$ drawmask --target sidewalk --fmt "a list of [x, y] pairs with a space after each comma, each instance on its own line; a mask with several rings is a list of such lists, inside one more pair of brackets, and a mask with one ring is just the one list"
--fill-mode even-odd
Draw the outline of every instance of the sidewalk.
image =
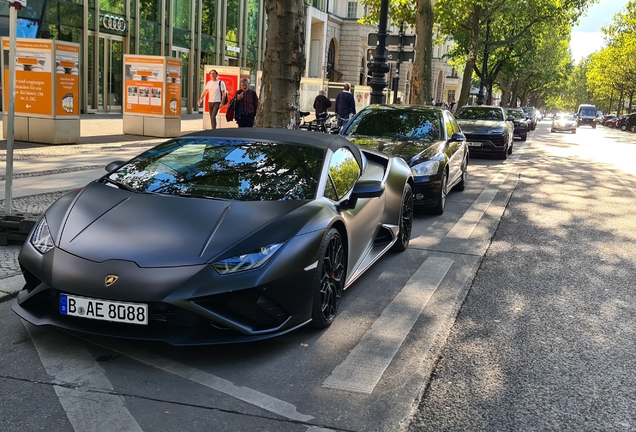
[[[29, 161], [26, 163], [14, 163], [14, 180], [29, 177], [32, 188], [24, 188], [24, 193], [18, 188], [12, 189], [12, 207], [15, 212], [24, 213], [42, 213], [50, 205], [72, 187], [66, 185], [78, 181], [78, 177], [101, 175], [103, 166], [94, 166], [94, 153], [113, 152], [123, 159], [127, 154], [134, 155], [169, 138], [160, 138], [123, 134], [123, 114], [82, 114], [81, 119], [81, 143], [68, 145], [53, 145], [15, 141], [14, 145], [13, 160], [19, 162]], [[10, 299], [22, 288], [23, 280], [17, 261], [20, 245], [0, 246], [0, 302]], [[203, 130], [203, 114], [183, 114], [181, 130], [182, 134]], [[6, 150], [7, 140], [0, 141], [0, 180], [4, 180], [6, 169]], [[0, 193], [0, 210], [4, 210], [4, 184]], [[218, 127], [236, 127], [234, 123], [229, 126], [224, 118]], [[19, 195], [28, 192], [28, 197]], [[0, 128], [3, 126], [0, 117]]]

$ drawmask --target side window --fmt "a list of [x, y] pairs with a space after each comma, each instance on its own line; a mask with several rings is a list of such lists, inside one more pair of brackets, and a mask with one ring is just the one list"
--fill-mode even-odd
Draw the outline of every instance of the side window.
[[[356, 160], [351, 151], [345, 148], [341, 148], [334, 153], [329, 166], [329, 178], [331, 185], [327, 185], [325, 189], [325, 196], [335, 201], [339, 201], [351, 190], [361, 174], [361, 170]], [[335, 192], [335, 199], [331, 195]]]
[[460, 128], [455, 119], [452, 115], [450, 116], [445, 117], [446, 125], [448, 136], [447, 138], [451, 139], [450, 138], [453, 134], [458, 133], [460, 132]]

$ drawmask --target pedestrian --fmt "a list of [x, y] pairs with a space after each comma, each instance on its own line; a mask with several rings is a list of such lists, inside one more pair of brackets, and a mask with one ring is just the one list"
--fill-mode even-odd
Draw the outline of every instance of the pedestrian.
[[449, 111], [450, 110], [452, 114], [456, 114], [455, 113], [457, 109], [457, 101], [456, 103], [455, 99], [452, 99], [451, 103], [449, 107]]
[[328, 114], [327, 113], [328, 108], [332, 106], [331, 100], [325, 96], [325, 92], [322, 90], [320, 90], [314, 101], [313, 106], [315, 110], [316, 119], [326, 118]]
[[253, 127], [254, 121], [258, 106], [258, 97], [255, 91], [249, 88], [250, 81], [249, 78], [241, 78], [240, 83], [240, 87], [235, 97], [236, 100], [235, 105], [235, 117], [239, 128], [240, 127]]
[[217, 125], [216, 118], [219, 110], [223, 105], [223, 101], [225, 100], [227, 91], [224, 82], [218, 79], [218, 72], [214, 69], [209, 72], [209, 79], [206, 83], [203, 91], [198, 102], [199, 106], [203, 103], [205, 95], [208, 94], [208, 105], [211, 124], [211, 129], [216, 129]]
[[338, 119], [338, 126], [342, 126], [350, 119], [351, 115], [356, 113], [355, 102], [354, 98], [350, 90], [350, 83], [346, 82], [344, 84], [343, 91], [339, 93], [336, 99], [336, 105], [335, 109]]
[[395, 101], [396, 104], [402, 104], [401, 98], [399, 97], [397, 97]]

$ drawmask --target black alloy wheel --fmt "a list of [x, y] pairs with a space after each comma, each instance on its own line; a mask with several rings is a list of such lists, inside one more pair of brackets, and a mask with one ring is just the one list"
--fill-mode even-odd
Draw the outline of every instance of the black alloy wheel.
[[327, 233], [324, 239], [321, 247], [314, 285], [314, 293], [312, 311], [312, 326], [318, 328], [326, 328], [334, 321], [340, 302], [344, 286], [346, 274], [346, 249], [343, 243], [341, 235], [337, 229], [331, 228]]
[[391, 249], [401, 252], [406, 250], [410, 241], [411, 233], [412, 232], [413, 218], [414, 198], [411, 185], [407, 183], [404, 188], [399, 222], [400, 224], [400, 228], [396, 242]]
[[437, 195], [437, 204], [431, 208], [431, 213], [436, 215], [440, 215], [444, 213], [446, 201], [447, 193], [448, 174], [445, 168], [443, 172], [439, 191]]

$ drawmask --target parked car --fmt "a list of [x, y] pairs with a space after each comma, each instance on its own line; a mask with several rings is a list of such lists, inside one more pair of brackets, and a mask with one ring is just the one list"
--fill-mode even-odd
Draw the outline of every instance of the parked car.
[[354, 116], [341, 133], [360, 147], [379, 151], [403, 158], [411, 168], [414, 179], [414, 204], [418, 207], [430, 209], [433, 214], [442, 214], [445, 209], [447, 195], [452, 189], [463, 191], [467, 182], [468, 149], [466, 143], [466, 139], [454, 117], [449, 111], [441, 107], [397, 105], [373, 105], [365, 108]]
[[620, 129], [623, 131], [627, 131], [636, 132], [636, 113], [633, 113], [627, 116], [626, 116], [625, 120], [620, 125]]
[[534, 108], [532, 107], [522, 107], [522, 109], [525, 113], [530, 125], [530, 130], [534, 130], [536, 129], [537, 121], [536, 112]]
[[616, 118], [616, 115], [612, 114], [608, 114], [600, 117], [600, 119], [597, 118], [597, 123], [601, 124], [603, 126], [607, 126], [607, 122]]
[[624, 114], [619, 116], [605, 121], [604, 124], [605, 127], [614, 128], [620, 128], [620, 125], [628, 115]]
[[576, 134], [577, 129], [578, 125], [576, 116], [571, 114], [564, 114], [562, 113], [557, 115], [552, 119], [551, 132], [553, 133], [559, 131], [568, 131], [572, 133], [572, 134]]
[[591, 126], [594, 130], [596, 127], [596, 109], [595, 105], [587, 104], [581, 104], [577, 110], [576, 114], [578, 126], [586, 125]]
[[514, 136], [518, 136], [522, 141], [526, 141], [528, 132], [530, 129], [529, 121], [526, 117], [525, 112], [520, 108], [506, 108], [506, 115], [514, 117], [514, 122], [513, 120], [514, 128]]
[[35, 325], [51, 325], [68, 330], [115, 337], [164, 341], [178, 346], [249, 341], [274, 337], [308, 324], [318, 328], [328, 327], [336, 316], [343, 291], [389, 249], [404, 251], [409, 243], [413, 219], [413, 178], [410, 167], [400, 158], [357, 147], [342, 136], [282, 129], [235, 128], [196, 132], [167, 141], [126, 162], [118, 161], [108, 164], [106, 175], [56, 201], [36, 224], [18, 257], [26, 283], [11, 307], [19, 316]]
[[473, 106], [463, 106], [457, 112], [455, 117], [466, 137], [470, 155], [481, 154], [494, 154], [500, 159], [506, 159], [508, 155], [512, 154], [513, 148], [513, 136], [514, 132], [513, 117], [507, 117], [503, 108], [498, 106], [478, 105]]

